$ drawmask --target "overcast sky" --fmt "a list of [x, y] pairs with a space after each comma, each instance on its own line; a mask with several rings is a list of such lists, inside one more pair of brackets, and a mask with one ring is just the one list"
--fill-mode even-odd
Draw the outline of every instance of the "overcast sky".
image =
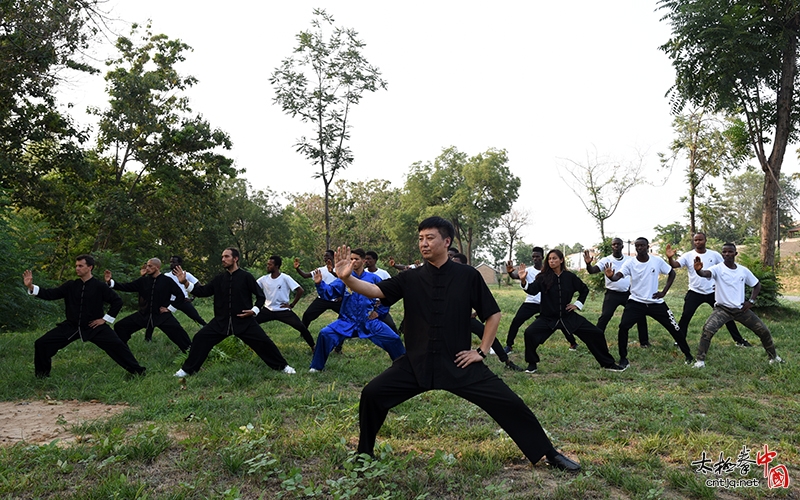
[[[432, 160], [451, 144], [470, 156], [491, 147], [508, 150], [510, 170], [523, 182], [516, 207], [532, 212], [532, 222], [525, 230], [524, 241], [541, 245], [579, 242], [589, 247], [599, 241], [599, 229], [558, 173], [567, 158], [583, 163], [590, 154], [633, 162], [641, 151], [645, 156], [646, 172], [653, 185], [634, 188], [623, 199], [616, 214], [606, 222], [606, 235], [630, 239], [654, 236], [653, 226], [686, 220], [680, 198], [686, 188], [682, 168], [678, 165], [666, 183], [656, 153], [666, 152], [673, 135], [669, 103], [665, 95], [675, 79], [669, 60], [658, 48], [669, 38], [669, 26], [661, 21], [655, 2], [632, 0], [553, 2], [465, 2], [445, 1], [367, 2], [363, 1], [287, 2], [110, 0], [111, 15], [128, 22], [152, 20], [153, 31], [180, 39], [194, 48], [179, 69], [200, 79], [189, 95], [193, 110], [230, 134], [235, 146], [230, 154], [255, 188], [281, 192], [322, 192], [322, 181], [312, 179], [314, 169], [292, 146], [308, 129], [275, 106], [268, 77], [296, 45], [295, 34], [310, 27], [313, 7], [324, 7], [340, 26], [355, 28], [366, 45], [366, 58], [381, 69], [389, 90], [366, 95], [352, 113], [354, 164], [340, 175], [344, 180], [386, 179], [401, 188], [411, 163]], [[102, 76], [81, 79], [64, 93], [78, 111], [89, 105], [104, 107], [107, 101]], [[797, 171], [794, 146], [787, 153], [786, 174]], [[128, 34], [123, 22], [116, 24], [119, 33]], [[95, 55], [103, 58], [103, 47]]]

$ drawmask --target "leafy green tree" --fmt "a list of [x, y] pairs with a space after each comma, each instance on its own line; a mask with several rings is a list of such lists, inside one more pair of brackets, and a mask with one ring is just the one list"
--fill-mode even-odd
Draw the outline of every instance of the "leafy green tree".
[[315, 9], [312, 29], [300, 32], [297, 36], [299, 44], [271, 75], [270, 82], [275, 91], [274, 102], [281, 106], [282, 110], [293, 117], [299, 116], [302, 122], [311, 124], [314, 133], [309, 137], [302, 136], [296, 144], [297, 150], [318, 168], [314, 177], [323, 179], [324, 193], [326, 247], [331, 245], [330, 209], [329, 205], [331, 184], [339, 171], [348, 167], [353, 161], [353, 154], [347, 142], [350, 138], [350, 109], [359, 103], [364, 93], [386, 88], [387, 84], [377, 67], [370, 65], [362, 53], [365, 46], [354, 29], [334, 26], [334, 18], [321, 9]]
[[416, 224], [424, 217], [438, 215], [448, 219], [453, 223], [456, 233], [454, 245], [471, 260], [479, 246], [489, 238], [501, 217], [510, 211], [518, 196], [520, 181], [508, 168], [508, 159], [506, 150], [491, 149], [470, 157], [453, 147], [448, 147], [433, 162], [412, 164], [401, 197], [401, 208], [394, 231], [395, 238], [400, 239], [409, 234], [416, 234]]
[[[113, 68], [106, 75], [107, 87], [110, 97], [108, 109], [91, 111], [100, 117], [97, 150], [98, 154], [93, 209], [98, 227], [93, 249], [110, 249], [152, 244], [159, 239], [150, 223], [157, 218], [171, 219], [175, 214], [170, 209], [175, 201], [206, 209], [212, 207], [217, 188], [224, 179], [234, 177], [237, 173], [232, 161], [218, 151], [230, 149], [232, 143], [226, 133], [213, 127], [199, 115], [193, 115], [185, 92], [198, 81], [193, 77], [181, 75], [176, 68], [191, 48], [179, 40], [173, 40], [162, 34], [153, 35], [148, 27], [138, 43], [127, 37], [120, 37], [115, 44], [120, 56], [106, 63]], [[192, 230], [188, 227], [172, 225], [172, 231]], [[138, 35], [138, 26], [134, 25], [130, 37]]]
[[[627, 193], [633, 188], [646, 182], [642, 173], [643, 165], [643, 159], [640, 154], [636, 160], [630, 161], [619, 161], [605, 157], [600, 157], [596, 150], [591, 157], [587, 151], [586, 163], [581, 163], [570, 159], [566, 159], [562, 169], [559, 169], [559, 175], [567, 185], [579, 199], [591, 217], [596, 221], [602, 240], [606, 240], [605, 227], [605, 221], [614, 215], [623, 195]], [[562, 176], [562, 171], [567, 173]]]
[[515, 246], [514, 251], [514, 264], [517, 265], [520, 263], [524, 263], [527, 267], [533, 264], [531, 258], [532, 250], [537, 245], [523, 242], [519, 241]]
[[800, 4], [793, 0], [660, 0], [659, 5], [672, 28], [672, 36], [661, 48], [671, 59], [676, 72], [676, 82], [671, 91], [673, 109], [679, 113], [688, 103], [714, 112], [742, 116], [747, 128], [748, 140], [763, 171], [764, 187], [761, 203], [761, 234], [760, 255], [766, 266], [774, 265], [781, 171], [787, 145], [797, 139], [797, 121], [800, 116], [797, 109], [797, 77], [798, 37], [800, 33]]
[[285, 256], [291, 251], [286, 236], [286, 224], [283, 207], [275, 200], [276, 194], [269, 190], [264, 191], [254, 190], [244, 179], [235, 179], [227, 181], [221, 195], [225, 201], [220, 216], [224, 220], [232, 242], [240, 250], [242, 266], [258, 266], [265, 269], [269, 256], [275, 254]]
[[[764, 188], [764, 179], [758, 172], [746, 170], [743, 174], [725, 179], [722, 190], [713, 190], [709, 200], [699, 206], [700, 220], [707, 235], [723, 241], [730, 241], [738, 244], [758, 239], [760, 235], [763, 205], [760, 203]], [[798, 188], [791, 179], [783, 177], [779, 183], [784, 194], [780, 201], [780, 215], [781, 227], [778, 235], [785, 237], [792, 226], [791, 205], [798, 197]]]
[[[655, 241], [659, 242], [663, 248], [668, 244], [679, 247], [685, 247], [681, 243], [686, 240], [690, 239], [693, 235], [697, 233], [697, 229], [691, 231], [690, 227], [678, 221], [664, 226], [657, 225], [653, 228], [656, 233]], [[609, 245], [609, 252], [610, 250], [610, 243]]]
[[98, 9], [99, 0], [72, 1], [16, 0], [0, 0], [0, 186], [12, 191], [35, 175], [23, 157], [42, 142], [48, 143], [48, 149], [75, 151], [78, 143], [87, 137], [75, 129], [70, 119], [58, 111], [55, 94], [58, 83], [68, 74], [65, 70], [96, 71], [82, 61], [81, 56], [104, 21]]
[[668, 156], [660, 154], [663, 165], [667, 165], [671, 169], [676, 159], [684, 155], [687, 162], [685, 171], [689, 192], [682, 200], [688, 203], [689, 225], [689, 234], [696, 234], [698, 230], [696, 220], [696, 210], [698, 199], [704, 195], [704, 183], [711, 178], [730, 173], [751, 157], [744, 123], [735, 117], [722, 120], [700, 109], [686, 112], [675, 117], [672, 125], [677, 135], [670, 147], [672, 154]]

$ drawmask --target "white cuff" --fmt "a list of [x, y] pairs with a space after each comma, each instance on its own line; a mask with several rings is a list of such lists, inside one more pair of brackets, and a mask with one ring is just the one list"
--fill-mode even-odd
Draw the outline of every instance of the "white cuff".
[[34, 295], [34, 296], [38, 295], [40, 289], [37, 285], [33, 285], [33, 290], [28, 289], [28, 294], [30, 295]]
[[574, 304], [579, 310], [582, 310], [583, 308], [583, 303], [579, 301], [575, 301]]
[[187, 292], [191, 292], [192, 291], [194, 287], [194, 283], [189, 282], [188, 286], [185, 287], [185, 288]]
[[110, 288], [114, 288], [115, 282], [112, 277], [112, 279], [107, 283]]
[[253, 306], [251, 310], [253, 311], [256, 316], [259, 314], [260, 310], [258, 307], [254, 306]]
[[169, 304], [168, 309], [171, 313], [175, 313], [177, 310], [176, 308]]
[[110, 316], [107, 314], [105, 315], [104, 315], [102, 319], [103, 319], [109, 324], [113, 324], [115, 320], [115, 318]]

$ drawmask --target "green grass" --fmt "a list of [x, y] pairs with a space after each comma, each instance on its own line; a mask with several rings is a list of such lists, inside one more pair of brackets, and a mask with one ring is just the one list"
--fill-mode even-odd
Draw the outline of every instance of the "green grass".
[[[558, 448], [581, 461], [584, 471], [572, 477], [539, 463], [532, 467], [514, 444], [483, 411], [446, 392], [428, 392], [392, 410], [379, 436], [378, 462], [364, 462], [354, 456], [358, 433], [359, 389], [391, 363], [387, 355], [368, 341], [347, 341], [344, 355], [332, 355], [324, 372], [309, 375], [310, 352], [298, 333], [275, 321], [265, 328], [298, 374], [291, 376], [271, 370], [237, 340], [228, 338], [184, 388], [172, 375], [184, 359], [176, 347], [157, 329], [152, 343], [144, 343], [142, 331], [133, 337], [130, 347], [148, 371], [146, 378], [130, 377], [92, 344], [73, 343], [55, 357], [52, 376], [44, 381], [33, 378], [33, 342], [44, 330], [0, 335], [1, 400], [74, 399], [129, 404], [130, 408], [108, 420], [84, 424], [72, 430], [84, 437], [77, 443], [0, 447], [0, 498], [138, 498], [142, 499], [259, 498], [483, 498], [610, 499], [798, 498], [800, 425], [799, 306], [788, 303], [783, 310], [757, 311], [772, 330], [783, 365], [769, 365], [762, 347], [736, 348], [724, 328], [714, 339], [703, 371], [687, 367], [671, 338], [658, 324], [650, 322], [652, 349], [630, 345], [631, 368], [622, 374], [602, 371], [583, 345], [573, 353], [558, 331], [539, 350], [541, 358], [537, 375], [507, 372], [494, 356], [486, 362], [530, 405]], [[744, 445], [751, 449], [752, 460], [765, 443], [779, 454], [775, 462], [787, 465], [793, 484], [789, 490], [760, 488], [715, 489], [705, 486], [705, 477], [689, 465], [704, 453], [716, 460], [720, 452], [734, 460]], [[504, 313], [499, 335], [503, 343], [511, 319], [525, 295], [517, 286], [492, 287]], [[691, 323], [688, 342], [694, 351], [710, 308], [702, 306]], [[583, 314], [593, 323], [599, 315], [603, 295], [592, 293]], [[685, 283], [675, 283], [667, 302], [679, 318]], [[521, 331], [511, 358], [523, 366], [524, 339]], [[614, 356], [619, 312], [606, 332]], [[335, 316], [328, 312], [311, 326], [314, 335]], [[210, 317], [210, 303], [197, 301], [202, 315]], [[191, 336], [198, 328], [178, 312]], [[758, 338], [742, 327], [743, 336], [755, 344]], [[402, 318], [402, 307], [392, 308], [396, 322]], [[762, 469], [756, 465], [748, 477], [760, 477]]]

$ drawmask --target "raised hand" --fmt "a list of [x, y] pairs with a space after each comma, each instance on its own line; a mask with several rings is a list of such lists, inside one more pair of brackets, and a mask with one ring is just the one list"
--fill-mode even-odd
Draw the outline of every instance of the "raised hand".
[[584, 260], [587, 266], [591, 265], [593, 260], [593, 258], [589, 250], [587, 249], [588, 250], [584, 250], [583, 254]]
[[665, 251], [665, 255], [669, 258], [673, 258], [676, 254], [676, 250], [672, 247], [670, 243], [669, 242], [666, 246]]
[[185, 272], [180, 265], [177, 265], [173, 271], [173, 273], [177, 277], [179, 282], [185, 286], [188, 286], [188, 282], [186, 280], [186, 274]]
[[604, 273], [608, 278], [612, 278], [615, 274], [612, 266], [610, 262], [607, 262], [603, 269]]
[[318, 270], [320, 269], [314, 269], [311, 273], [314, 281], [317, 285], [321, 283], [322, 281], [322, 273]]
[[506, 269], [507, 273], [511, 273], [513, 272], [515, 268], [513, 264], [513, 261], [509, 260], [506, 264]]
[[697, 255], [694, 260], [693, 266], [695, 271], [697, 272], [702, 270], [703, 268], [703, 264], [701, 258]]
[[518, 274], [520, 281], [520, 282], [524, 284], [528, 273], [527, 274], [527, 269], [524, 263], [519, 264]]
[[104, 272], [104, 279], [106, 283], [110, 283], [110, 282], [112, 278], [112, 273], [110, 270], [106, 269]]
[[23, 273], [23, 282], [26, 287], [30, 290], [32, 291], [33, 289], [33, 282], [32, 271], [30, 270], [25, 270]]
[[346, 277], [352, 275], [352, 262], [350, 258], [351, 254], [351, 250], [349, 246], [344, 245], [337, 247], [335, 254], [335, 263], [336, 275], [340, 277]]
[[396, 262], [394, 258], [393, 257], [389, 257], [388, 261], [389, 267], [394, 267]]
[[293, 265], [296, 270], [300, 268], [300, 262], [299, 258], [295, 257], [293, 260]]

